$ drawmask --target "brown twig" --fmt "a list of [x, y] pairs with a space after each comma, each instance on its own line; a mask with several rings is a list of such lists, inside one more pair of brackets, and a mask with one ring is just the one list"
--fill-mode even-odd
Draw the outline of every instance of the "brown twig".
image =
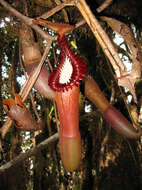
[[[67, 6], [75, 6], [75, 1], [73, 0], [69, 1], [69, 0], [65, 1], [63, 3], [59, 4], [54, 8], [40, 16], [40, 18], [46, 19], [53, 15], [59, 11], [63, 9]], [[99, 13], [105, 9], [111, 4], [113, 0], [104, 0], [106, 1], [102, 3], [102, 4], [95, 10]], [[87, 22], [83, 19], [81, 20], [82, 24], [84, 24]]]
[[8, 117], [4, 124], [3, 125], [0, 130], [1, 136], [3, 138], [4, 138], [7, 132], [12, 124], [13, 121]]
[[52, 41], [53, 40], [48, 40], [48, 44], [45, 49], [44, 53], [40, 62], [36, 69], [30, 74], [30, 76], [21, 89], [20, 93], [19, 93], [22, 99], [22, 101], [24, 101], [29, 93], [35, 82], [36, 81], [42, 67], [44, 61], [47, 55], [51, 45]]
[[28, 78], [28, 77], [24, 68], [23, 63], [22, 65], [21, 52], [21, 44], [19, 40], [19, 60], [20, 66], [23, 72], [26, 79]]
[[41, 120], [37, 111], [36, 107], [32, 93], [29, 94], [30, 97], [33, 109], [38, 121], [40, 121]]
[[[64, 8], [61, 10], [64, 17], [65, 22], [68, 23], [69, 23], [69, 20], [68, 15], [65, 9]], [[55, 0], [56, 4], [59, 5], [61, 4], [61, 0]]]
[[114, 0], [105, 0], [96, 10], [99, 14], [101, 12], [108, 7], [112, 2]]
[[[18, 94], [20, 95], [23, 102], [24, 102], [29, 93], [35, 82], [36, 81], [42, 67], [44, 61], [47, 55], [51, 45], [52, 41], [53, 40], [48, 40], [48, 44], [45, 49], [44, 53], [40, 62], [36, 69], [31, 73], [29, 78], [26, 81], [21, 89], [20, 93]], [[5, 136], [5, 135], [9, 129], [12, 123], [12, 120], [9, 118], [8, 118], [0, 130], [2, 137], [3, 139]]]
[[48, 18], [53, 15], [57, 12], [63, 9], [64, 7], [69, 6], [74, 6], [75, 5], [74, 0], [69, 1], [71, 0], [69, 0], [67, 1], [62, 3], [57, 6], [49, 11], [40, 16], [40, 18], [46, 19], [47, 18]]
[[5, 164], [0, 167], [0, 173], [5, 171], [6, 170], [10, 169], [12, 167], [17, 166], [17, 164], [19, 164], [24, 161], [31, 156], [34, 156], [35, 155], [40, 151], [47, 147], [50, 143], [55, 142], [58, 138], [58, 133], [55, 133], [55, 134], [51, 136], [45, 140], [43, 141], [39, 144], [30, 150], [25, 153], [18, 154], [20, 155], [16, 157], [16, 158]]
[[91, 11], [89, 7], [84, 0], [79, 0], [81, 1], [77, 1], [76, 7], [77, 7], [86, 21], [98, 41], [104, 52], [110, 61], [113, 66], [115, 71], [117, 75], [117, 76], [121, 76], [121, 71], [127, 70], [125, 68], [125, 67], [122, 62], [111, 41], [106, 33], [101, 26], [96, 18]]
[[46, 59], [48, 63], [48, 65], [50, 69], [51, 72], [53, 72], [53, 68], [50, 61], [48, 57]]
[[53, 37], [49, 35], [45, 32], [38, 26], [37, 25], [33, 25], [32, 19], [28, 17], [27, 17], [19, 12], [11, 6], [5, 1], [4, 0], [0, 0], [0, 4], [2, 4], [4, 8], [11, 12], [11, 13], [25, 23], [29, 26], [31, 27], [36, 31], [45, 39], [49, 39], [54, 40], [54, 37]]
[[[130, 52], [128, 55], [132, 62], [133, 63], [132, 66], [131, 72], [126, 72], [124, 75], [122, 72], [122, 77], [121, 75], [119, 79], [118, 77], [118, 85], [120, 86], [127, 87], [133, 96], [135, 102], [137, 103], [137, 99], [134, 86], [137, 79], [141, 77], [141, 59], [142, 61], [141, 51], [137, 46], [136, 42], [132, 33], [130, 29], [126, 24], [115, 19], [114, 18], [106, 17], [104, 17], [104, 16], [100, 18], [105, 21], [106, 21], [109, 26], [120, 35], [121, 35], [125, 42], [129, 48], [129, 52]], [[127, 51], [128, 53], [128, 50]]]
[[[24, 68], [23, 63], [22, 65], [22, 61], [21, 57], [22, 59], [21, 54], [21, 46], [19, 41], [19, 60], [20, 66], [23, 72], [26, 79], [28, 79], [28, 77]], [[36, 105], [35, 105], [33, 96], [31, 92], [29, 94], [33, 108], [35, 114], [38, 120], [39, 122], [40, 120], [40, 118], [36, 108]]]

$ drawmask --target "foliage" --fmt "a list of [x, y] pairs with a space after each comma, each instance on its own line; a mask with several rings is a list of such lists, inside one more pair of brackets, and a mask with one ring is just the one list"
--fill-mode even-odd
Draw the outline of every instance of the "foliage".
[[[93, 103], [85, 97], [83, 82], [80, 87], [81, 91], [80, 98], [80, 129], [82, 141], [82, 161], [78, 170], [74, 172], [66, 172], [61, 162], [58, 141], [53, 142], [46, 148], [36, 153], [36, 155], [30, 157], [23, 162], [4, 171], [0, 171], [0, 189], [26, 189], [30, 190], [59, 189], [72, 189], [77, 190], [90, 189], [99, 189], [103, 190], [118, 189], [141, 189], [141, 180], [142, 176], [141, 159], [142, 154], [141, 149], [141, 140], [130, 140], [123, 137], [116, 133], [104, 119], [102, 115]], [[87, 24], [79, 24], [82, 20], [82, 16], [79, 10], [74, 6], [68, 6], [58, 12], [53, 8], [63, 3], [59, 1], [46, 1], [47, 5], [43, 7], [43, 1], [26, 0], [22, 1], [13, 0], [15, 1], [8, 1], [10, 5], [23, 14], [31, 18], [35, 18], [53, 9], [53, 14], [48, 17], [49, 21], [64, 22], [68, 22], [77, 26], [74, 31], [68, 35], [68, 39], [72, 40], [78, 48], [74, 49], [72, 46], [73, 51], [77, 51], [85, 58], [87, 65], [87, 74], [94, 78], [107, 99], [115, 107], [129, 120], [136, 126], [140, 127], [142, 118], [141, 113], [141, 78], [137, 79], [135, 85], [137, 100], [137, 105], [132, 98], [130, 102], [127, 97], [131, 96], [130, 92], [118, 85], [113, 67]], [[10, 10], [9, 12], [1, 6], [0, 19], [0, 63], [0, 119], [1, 129], [7, 118], [7, 116], [3, 109], [2, 100], [13, 96], [13, 93], [19, 93], [25, 81], [24, 73], [20, 63], [20, 57], [24, 56], [20, 48], [19, 34], [19, 30], [21, 26], [21, 19], [12, 15]], [[22, 152], [26, 152], [33, 147], [37, 147], [37, 145], [58, 131], [58, 123], [56, 107], [52, 100], [42, 97], [33, 87], [32, 92], [32, 99], [30, 95], [24, 102], [35, 120], [37, 119], [36, 108], [38, 115], [44, 122], [44, 127], [42, 131], [32, 132], [23, 132], [16, 128], [12, 125], [4, 138], [0, 142], [0, 162], [1, 166], [16, 157]], [[102, 18], [102, 16], [108, 16], [126, 24], [132, 32], [134, 38], [141, 53], [142, 41], [142, 27], [141, 22], [142, 14], [141, 10], [142, 2], [133, 0], [125, 1], [115, 1], [103, 11], [97, 14], [96, 9], [104, 2], [100, 0], [95, 1], [87, 1], [89, 6], [103, 28], [109, 36], [118, 52], [130, 61], [133, 59], [129, 57], [130, 50], [125, 40], [120, 44], [114, 44], [114, 39], [117, 35], [110, 26]], [[47, 57], [44, 63], [47, 67], [56, 67], [59, 52], [59, 48], [56, 42], [56, 34], [48, 29], [41, 27], [43, 31], [50, 35], [54, 39]], [[37, 30], [32, 29], [33, 37], [38, 44], [41, 52], [43, 54], [45, 47], [48, 43], [40, 34]]]

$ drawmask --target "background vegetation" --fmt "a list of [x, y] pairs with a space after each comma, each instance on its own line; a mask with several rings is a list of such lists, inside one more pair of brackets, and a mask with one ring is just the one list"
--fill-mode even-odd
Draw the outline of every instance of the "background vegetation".
[[[87, 67], [87, 74], [92, 76], [96, 81], [110, 103], [120, 111], [129, 120], [140, 128], [142, 120], [141, 111], [141, 101], [142, 87], [141, 74], [137, 78], [131, 91], [118, 85], [115, 73], [113, 67], [108, 58], [104, 53], [101, 46], [88, 25], [84, 20], [82, 15], [77, 6], [65, 6], [57, 12], [59, 6], [64, 5], [65, 1], [57, 0], [52, 1], [50, 0], [8, 0], [9, 5], [26, 17], [23, 18], [3, 5], [4, 0], [0, 0], [0, 124], [1, 130], [0, 153], [0, 189], [11, 190], [37, 190], [52, 189], [95, 190], [128, 190], [141, 189], [142, 173], [142, 161], [141, 138], [137, 140], [130, 140], [116, 133], [104, 119], [102, 115], [92, 102], [84, 96], [84, 83], [81, 84], [80, 103], [79, 107], [80, 111], [80, 129], [82, 141], [82, 161], [78, 170], [73, 172], [66, 172], [61, 162], [59, 151], [59, 147], [57, 131], [57, 121], [55, 105], [52, 100], [42, 97], [36, 90], [32, 88], [32, 96], [26, 98], [25, 103], [34, 118], [36, 119], [35, 106], [39, 116], [44, 122], [44, 127], [42, 131], [32, 132], [18, 130], [13, 123], [3, 136], [3, 129], [7, 116], [3, 108], [2, 100], [13, 96], [13, 93], [19, 93], [25, 81], [25, 77], [21, 65], [23, 54], [21, 47], [19, 30], [21, 29], [22, 23], [26, 23], [32, 32], [35, 40], [38, 44], [42, 55], [44, 53], [45, 47], [48, 43], [48, 35], [51, 37], [52, 43], [46, 59], [44, 62], [49, 69], [49, 61], [53, 68], [58, 57], [58, 46], [56, 40], [56, 34], [47, 28], [41, 27], [33, 27], [30, 18], [36, 18], [46, 13], [48, 14], [44, 17], [51, 21], [70, 23], [77, 27], [68, 37], [69, 41], [77, 46], [76, 51], [86, 59]], [[110, 3], [104, 10], [97, 9], [105, 2], [102, 0], [88, 0], [87, 3], [100, 24], [113, 43], [123, 62], [128, 65], [129, 72], [134, 62], [134, 57], [129, 55], [134, 52], [130, 49], [133, 38], [135, 43], [133, 45], [137, 50], [136, 58], [140, 67], [136, 66], [136, 70], [141, 72], [142, 23], [142, 2], [137, 0], [124, 0], [104, 1]], [[128, 37], [129, 33], [122, 32], [118, 33], [108, 22], [107, 17], [112, 18], [125, 24], [132, 33], [132, 38]], [[51, 140], [39, 148], [39, 144], [56, 133]], [[133, 99], [132, 95], [136, 94], [137, 102]], [[117, 26], [119, 30], [120, 25], [114, 23], [113, 26]], [[28, 151], [33, 148], [33, 153]], [[26, 156], [21, 155], [22, 151]], [[71, 3], [75, 1], [68, 1]]]

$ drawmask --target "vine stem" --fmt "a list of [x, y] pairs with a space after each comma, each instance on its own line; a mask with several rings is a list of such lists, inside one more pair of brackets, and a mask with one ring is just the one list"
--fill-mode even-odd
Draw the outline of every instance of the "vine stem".
[[98, 41], [104, 52], [110, 61], [118, 77], [120, 77], [122, 71], [126, 70], [126, 69], [121, 60], [117, 52], [108, 36], [101, 26], [98, 21], [94, 15], [91, 11], [89, 7], [86, 3], [85, 0], [79, 0], [78, 2], [77, 0], [76, 7], [77, 7], [84, 18], [92, 31], [94, 35]]
[[[39, 74], [41, 70], [44, 60], [45, 60], [50, 48], [52, 41], [53, 40], [48, 40], [48, 44], [45, 49], [44, 53], [39, 64], [35, 70], [31, 73], [29, 77], [26, 81], [21, 89], [20, 93], [19, 94], [23, 102], [24, 102], [32, 88], [35, 82], [36, 81]], [[8, 116], [8, 118], [0, 130], [2, 138], [4, 138], [12, 123], [12, 121]]]
[[47, 40], [48, 39], [54, 40], [54, 37], [53, 37], [49, 35], [45, 32], [38, 26], [33, 24], [32, 19], [22, 14], [15, 9], [9, 4], [5, 1], [4, 0], [0, 0], [0, 4], [2, 4], [4, 8], [11, 12], [12, 14], [21, 20], [26, 24], [31, 27], [40, 34], [43, 38]]
[[[66, 0], [68, 1], [64, 1], [64, 2], [59, 4], [55, 7], [47, 12], [38, 17], [39, 18], [47, 19], [48, 18], [53, 15], [59, 11], [63, 9], [67, 6], [75, 6], [75, 0]], [[95, 10], [99, 13], [101, 12], [108, 7], [112, 2], [114, 0], [106, 0]], [[86, 22], [85, 20], [81, 20], [84, 21], [81, 23], [85, 24]]]
[[31, 149], [25, 153], [22, 153], [17, 156], [17, 157], [10, 161], [0, 167], [0, 173], [5, 171], [6, 170], [10, 169], [12, 167], [17, 166], [17, 164], [19, 164], [24, 161], [31, 156], [36, 155], [37, 153], [45, 148], [51, 143], [55, 142], [58, 138], [58, 133], [55, 133], [55, 134], [51, 136], [45, 140], [43, 141], [39, 144]]
[[[20, 41], [19, 44], [19, 60], [20, 66], [23, 72], [26, 79], [28, 79], [28, 77], [26, 73], [25, 69], [22, 63], [22, 59], [21, 48]], [[33, 108], [35, 114], [39, 122], [40, 118], [39, 115], [37, 111], [36, 106], [34, 102], [34, 99], [31, 91], [29, 94]]]

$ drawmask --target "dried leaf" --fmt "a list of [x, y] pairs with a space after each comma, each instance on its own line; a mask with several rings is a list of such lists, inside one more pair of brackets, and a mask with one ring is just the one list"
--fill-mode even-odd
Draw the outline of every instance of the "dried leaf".
[[133, 63], [131, 72], [129, 73], [121, 69], [121, 75], [119, 78], [116, 72], [116, 74], [118, 78], [118, 85], [121, 86], [128, 88], [131, 93], [133, 96], [135, 103], [137, 103], [137, 100], [134, 86], [137, 79], [138, 78], [140, 78], [141, 74], [141, 65], [140, 61], [142, 60], [141, 56], [138, 55], [140, 55], [140, 51], [137, 45], [133, 35], [129, 27], [125, 24], [115, 19], [107, 17], [101, 17], [102, 19], [108, 23], [110, 27], [120, 35], [122, 36], [125, 41], [127, 45], [130, 49], [130, 52], [129, 56]]
[[128, 90], [129, 88], [129, 90], [133, 96], [135, 102], [137, 103], [137, 99], [134, 86], [136, 81], [136, 78], [132, 78], [132, 77], [128, 75], [129, 76], [122, 77], [118, 79], [118, 85], [124, 87], [126, 87]]
[[37, 130], [41, 129], [41, 127], [42, 123], [40, 122], [36, 123], [34, 119], [32, 117], [30, 113], [26, 107], [24, 105], [19, 95], [20, 94], [15, 94], [15, 100], [11, 98], [7, 100], [3, 100], [4, 108], [7, 114], [15, 123], [18, 129], [19, 128], [23, 130]]

